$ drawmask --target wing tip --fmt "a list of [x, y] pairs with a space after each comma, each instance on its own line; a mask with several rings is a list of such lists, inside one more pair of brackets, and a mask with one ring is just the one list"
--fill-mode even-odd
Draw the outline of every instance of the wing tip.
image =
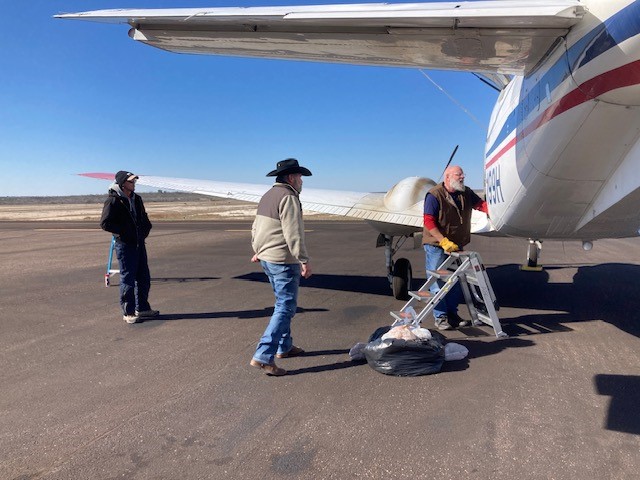
[[113, 173], [96, 172], [94, 173], [79, 173], [76, 175], [91, 178], [105, 180], [114, 180], [114, 178], [115, 174]]

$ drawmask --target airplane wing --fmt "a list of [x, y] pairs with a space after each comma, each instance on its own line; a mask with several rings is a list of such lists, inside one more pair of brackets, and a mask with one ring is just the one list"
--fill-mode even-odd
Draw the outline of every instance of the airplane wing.
[[[377, 192], [373, 193], [304, 188], [300, 196], [301, 203], [304, 210], [315, 212], [361, 219], [379, 225], [389, 224], [382, 230], [402, 234], [421, 231], [423, 224], [423, 201], [427, 191], [435, 184], [432, 180], [420, 177], [409, 177], [399, 182], [387, 192]], [[257, 203], [271, 185], [224, 182], [205, 180], [140, 175], [137, 184], [150, 187], [188, 192], [223, 198], [234, 199]], [[493, 230], [486, 215], [480, 212], [474, 211], [472, 221], [472, 233], [486, 233]], [[81, 176], [104, 180], [113, 181], [114, 173], [82, 173]]]
[[569, 28], [579, 22], [587, 8], [577, 0], [496, 0], [492, 1], [445, 3], [361, 4], [236, 8], [190, 8], [134, 10], [103, 10], [56, 15], [59, 18], [130, 24], [129, 37], [157, 48], [179, 53], [206, 54], [287, 59], [369, 65], [428, 68], [504, 74], [523, 74], [529, 72]]

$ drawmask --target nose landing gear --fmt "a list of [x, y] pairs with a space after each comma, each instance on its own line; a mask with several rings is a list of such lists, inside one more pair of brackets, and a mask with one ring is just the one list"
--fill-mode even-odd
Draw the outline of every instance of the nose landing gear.
[[400, 236], [394, 245], [393, 240], [394, 236], [385, 235], [381, 233], [378, 237], [376, 246], [385, 246], [385, 255], [387, 270], [387, 275], [394, 297], [399, 300], [408, 300], [412, 282], [412, 268], [409, 260], [405, 258], [400, 258], [393, 262], [393, 256], [410, 236]]

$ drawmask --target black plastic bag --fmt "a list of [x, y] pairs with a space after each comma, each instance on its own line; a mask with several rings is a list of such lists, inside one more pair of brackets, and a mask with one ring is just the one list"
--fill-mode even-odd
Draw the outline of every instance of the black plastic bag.
[[368, 342], [372, 342], [378, 339], [391, 330], [392, 326], [386, 325], [388, 326], [383, 326], [376, 329], [371, 335], [368, 340]]
[[444, 346], [444, 336], [434, 333], [430, 340], [416, 340], [384, 339], [378, 338], [370, 342], [364, 347], [363, 352], [369, 366], [380, 373], [397, 376], [417, 376], [438, 373], [441, 369], [445, 361]]

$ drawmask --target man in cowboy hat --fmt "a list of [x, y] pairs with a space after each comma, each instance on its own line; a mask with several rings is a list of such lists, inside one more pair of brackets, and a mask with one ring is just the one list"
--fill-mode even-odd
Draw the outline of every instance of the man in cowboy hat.
[[258, 204], [256, 217], [252, 227], [252, 246], [254, 251], [253, 262], [260, 262], [271, 283], [276, 299], [273, 314], [267, 327], [259, 342], [250, 364], [261, 369], [268, 375], [279, 376], [285, 375], [287, 371], [275, 365], [275, 358], [285, 358], [304, 354], [304, 349], [293, 345], [290, 326], [292, 319], [296, 312], [299, 281], [301, 276], [307, 278], [311, 276], [311, 270], [305, 244], [303, 217], [299, 197], [302, 187], [302, 176], [312, 176], [311, 172], [306, 168], [299, 165], [296, 159], [290, 158], [277, 163], [277, 168], [266, 175], [276, 177], [276, 183], [263, 196]]
[[138, 176], [128, 171], [118, 171], [115, 176], [115, 181], [109, 188], [108, 197], [104, 204], [100, 225], [103, 230], [110, 232], [116, 237], [115, 248], [120, 270], [120, 302], [123, 314], [123, 320], [128, 323], [138, 323], [142, 318], [155, 317], [160, 313], [150, 308], [148, 300], [150, 285], [150, 278], [145, 241], [152, 227], [140, 196], [135, 194], [135, 186]]

